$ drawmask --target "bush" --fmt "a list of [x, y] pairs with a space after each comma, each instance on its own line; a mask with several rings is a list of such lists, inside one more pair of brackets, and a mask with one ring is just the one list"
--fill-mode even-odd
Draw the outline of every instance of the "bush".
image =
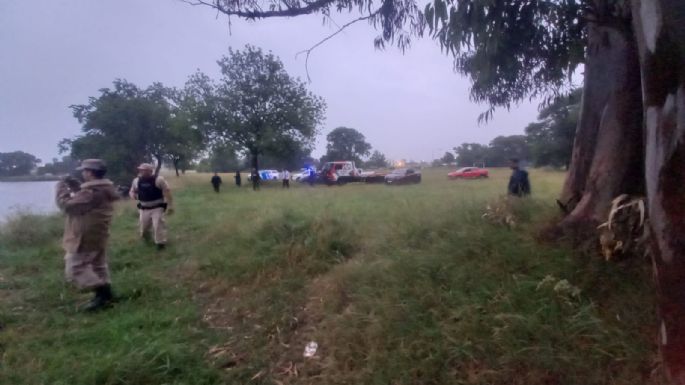
[[64, 229], [60, 215], [44, 215], [33, 213], [29, 210], [21, 209], [10, 214], [4, 222], [0, 224], [0, 240], [7, 245], [18, 246], [30, 246], [41, 245], [58, 239]]

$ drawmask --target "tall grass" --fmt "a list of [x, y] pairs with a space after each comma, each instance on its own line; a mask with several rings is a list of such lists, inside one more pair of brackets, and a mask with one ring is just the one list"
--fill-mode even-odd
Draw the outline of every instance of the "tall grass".
[[52, 241], [62, 232], [62, 219], [57, 215], [45, 215], [37, 214], [25, 209], [12, 211], [0, 224], [0, 242], [12, 246], [24, 247], [41, 244]]
[[[506, 185], [507, 170], [493, 170], [490, 180], [447, 181], [446, 170], [428, 170], [418, 186], [347, 185], [342, 187], [296, 186], [289, 190], [267, 185], [259, 193], [226, 185], [221, 194], [212, 193], [207, 174], [173, 179], [178, 211], [170, 220], [170, 247], [158, 254], [136, 238], [136, 210], [128, 203], [122, 204], [114, 223], [111, 252], [114, 286], [125, 299], [109, 311], [93, 316], [79, 314], [73, 307], [81, 297], [61, 284], [58, 242], [50, 241], [41, 246], [31, 242], [0, 250], [8, 255], [0, 260], [2, 312], [0, 383], [139, 384], [185, 383], [344, 384], [633, 384], [647, 381], [652, 367], [653, 296], [647, 268], [633, 260], [617, 266], [589, 256], [578, 256], [562, 245], [541, 245], [532, 238], [538, 227], [555, 215], [554, 199], [564, 176], [558, 172], [532, 171], [533, 197], [508, 203], [517, 226], [482, 218], [488, 203], [497, 202]], [[317, 341], [319, 348], [314, 358], [302, 357], [307, 342]], [[54, 241], [56, 233], [46, 233]]]

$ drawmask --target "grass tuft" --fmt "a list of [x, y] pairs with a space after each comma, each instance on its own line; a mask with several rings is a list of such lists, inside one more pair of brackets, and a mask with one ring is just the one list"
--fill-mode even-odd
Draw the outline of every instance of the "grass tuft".
[[26, 210], [19, 210], [11, 213], [0, 225], [0, 241], [9, 245], [17, 247], [25, 247], [40, 244], [44, 244], [53, 240], [62, 233], [63, 220], [57, 215], [46, 215], [36, 214]]

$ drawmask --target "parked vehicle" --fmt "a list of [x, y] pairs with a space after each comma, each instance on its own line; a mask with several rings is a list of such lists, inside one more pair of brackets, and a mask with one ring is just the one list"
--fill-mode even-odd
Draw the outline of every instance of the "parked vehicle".
[[309, 171], [311, 170], [307, 168], [303, 168], [298, 171], [298, 172], [291, 174], [291, 179], [298, 182], [302, 181], [306, 181], [312, 171]]
[[487, 169], [475, 167], [465, 167], [449, 173], [448, 174], [448, 179], [467, 179], [488, 178], [489, 174]]
[[408, 184], [416, 184], [421, 182], [421, 173], [411, 169], [400, 168], [394, 170], [389, 174], [385, 176], [385, 182], [387, 185]]
[[361, 181], [360, 171], [355, 166], [354, 162], [350, 161], [334, 161], [325, 163], [321, 170], [320, 175], [323, 181], [328, 184], [342, 184], [350, 182], [356, 182]]
[[[259, 174], [262, 181], [279, 180], [279, 176], [280, 174], [278, 170], [274, 170], [268, 169], [270, 170], [259, 170]], [[251, 175], [248, 175], [248, 181], [251, 181]]]
[[320, 182], [319, 177], [320, 179], [320, 172], [317, 172], [316, 168], [312, 167], [312, 168], [307, 169], [297, 173], [297, 175], [292, 179], [300, 183], [310, 183], [313, 176], [314, 182], [319, 183]]
[[376, 170], [374, 171], [368, 171], [362, 172], [360, 176], [362, 181], [366, 183], [384, 183], [386, 174], [387, 176], [389, 171], [383, 170]]

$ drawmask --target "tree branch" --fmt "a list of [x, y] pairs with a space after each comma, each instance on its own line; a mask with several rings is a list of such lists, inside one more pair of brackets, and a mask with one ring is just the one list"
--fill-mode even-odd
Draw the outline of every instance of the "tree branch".
[[290, 17], [308, 14], [315, 12], [326, 7], [336, 0], [318, 0], [311, 2], [305, 2], [306, 6], [302, 7], [295, 7], [291, 6], [286, 3], [286, 9], [263, 11], [260, 7], [256, 6], [257, 9], [250, 10], [230, 9], [223, 6], [221, 0], [212, 0], [211, 2], [206, 0], [180, 0], [187, 4], [195, 6], [207, 6], [229, 16], [233, 15], [248, 19], [257, 19], [273, 17]]
[[381, 9], [380, 8], [366, 16], [362, 16], [347, 23], [338, 28], [336, 31], [329, 35], [324, 38], [308, 49], [298, 52], [295, 57], [297, 57], [302, 54], [306, 54], [305, 63], [305, 68], [307, 76], [308, 81], [311, 82], [308, 67], [308, 61], [311, 53], [315, 49], [342, 32], [347, 28], [352, 25], [356, 23], [364, 20], [368, 20], [376, 16], [380, 13]]

